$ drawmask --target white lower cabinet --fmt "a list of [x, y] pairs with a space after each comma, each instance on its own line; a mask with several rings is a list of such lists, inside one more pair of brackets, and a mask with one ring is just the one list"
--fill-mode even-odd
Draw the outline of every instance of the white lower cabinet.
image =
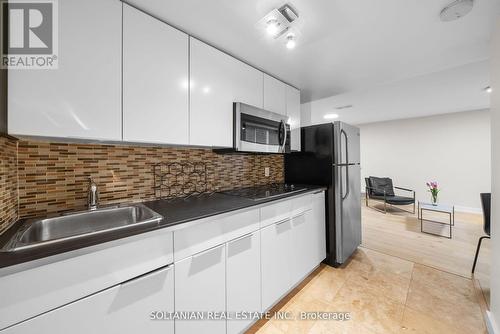
[[71, 333], [76, 334], [101, 333], [119, 334], [152, 333], [165, 334], [174, 333], [174, 322], [167, 320], [151, 320], [151, 314], [156, 311], [165, 312], [174, 312], [174, 280], [173, 265], [166, 267], [128, 281], [43, 314], [2, 331], [2, 334], [36, 334], [40, 333], [63, 334]]
[[311, 218], [310, 211], [308, 211], [292, 218], [292, 246], [290, 250], [290, 255], [292, 258], [291, 275], [293, 283], [298, 282], [302, 279], [318, 264], [313, 260], [315, 256], [315, 231], [313, 230], [314, 222]]
[[292, 285], [291, 276], [291, 263], [292, 259], [290, 253], [292, 233], [292, 227], [290, 219], [273, 224], [261, 230], [261, 257], [262, 279], [262, 310], [265, 311], [275, 304], [289, 289]]
[[317, 264], [323, 261], [326, 257], [326, 213], [325, 192], [321, 191], [312, 195], [312, 210], [305, 215], [311, 217], [306, 219], [312, 219], [313, 223], [311, 227], [313, 234], [314, 241], [312, 243], [312, 248], [314, 251], [313, 258], [310, 260]]
[[[197, 333], [230, 334], [243, 333], [255, 320], [252, 316], [261, 311], [267, 311], [318, 265], [325, 257], [325, 192], [289, 198], [258, 208], [215, 218], [175, 232], [154, 231], [154, 237], [138, 247], [131, 238], [127, 248], [111, 248], [105, 253], [93, 253], [92, 257], [72, 259], [71, 267], [59, 262], [55, 270], [48, 266], [38, 268], [60, 273], [62, 268], [75, 270], [79, 266], [84, 267], [87, 262], [106, 264], [99, 272], [109, 268], [111, 275], [120, 280], [100, 279], [97, 283], [84, 274], [77, 283], [85, 285], [86, 291], [71, 280], [61, 281], [58, 290], [51, 289], [46, 291], [47, 299], [33, 299], [34, 308], [22, 318], [13, 318], [0, 330], [1, 334], [33, 334], [38, 333], [67, 334], [108, 333], [115, 334], [139, 333], [186, 334]], [[131, 275], [124, 276], [125, 264], [116, 265], [116, 258], [123, 257], [127, 250]], [[24, 282], [35, 282], [43, 272], [25, 273]], [[0, 286], [13, 287], [6, 277], [0, 278]], [[178, 319], [188, 315], [203, 316], [203, 319]], [[10, 297], [9, 304], [18, 304], [24, 300]], [[145, 266], [145, 257], [153, 257], [154, 261]], [[175, 309], [176, 313], [174, 321], [170, 315]], [[34, 298], [37, 291], [29, 291]], [[174, 259], [178, 260], [166, 267]], [[230, 317], [227, 321], [224, 314]], [[46, 279], [43, 284], [49, 284]]]
[[[232, 334], [241, 333], [251, 325], [253, 321], [249, 316], [256, 312], [261, 312], [261, 289], [260, 254], [260, 231], [255, 232], [241, 237], [227, 243], [226, 275], [227, 313], [233, 318], [227, 321], [227, 333]], [[239, 314], [237, 318], [237, 311]]]
[[175, 308], [176, 312], [201, 312], [205, 318], [200, 320], [175, 320], [175, 334], [190, 334], [195, 333], [216, 334], [225, 333], [226, 329], [226, 320], [218, 320], [208, 319], [209, 314], [226, 311], [225, 274], [225, 245], [220, 245], [182, 260], [175, 263]]
[[321, 262], [325, 259], [326, 255], [325, 212], [325, 202], [324, 191], [311, 196], [312, 200], [311, 207], [312, 209], [292, 218], [292, 247], [290, 253], [292, 257], [292, 261], [291, 274], [293, 283], [297, 283], [307, 275]]

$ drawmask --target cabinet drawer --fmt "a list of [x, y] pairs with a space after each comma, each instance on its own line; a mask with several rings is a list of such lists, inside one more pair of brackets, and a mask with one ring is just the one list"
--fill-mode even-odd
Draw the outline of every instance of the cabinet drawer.
[[312, 207], [312, 198], [311, 194], [307, 194], [307, 195], [296, 197], [292, 199], [292, 211], [291, 215], [294, 216], [304, 213], [306, 211], [310, 210]]
[[0, 301], [0, 329], [58, 307], [125, 281], [169, 264], [173, 262], [173, 249], [172, 232], [159, 230], [63, 254], [54, 256], [54, 262], [23, 271], [0, 277], [0, 290], [2, 294]]
[[259, 209], [253, 209], [244, 212], [217, 217], [212, 220], [194, 226], [179, 230], [174, 232], [174, 255], [175, 261], [177, 261], [215, 246], [219, 245], [225, 242], [259, 229]]
[[261, 208], [261, 222], [260, 224], [261, 228], [265, 227], [288, 218], [291, 216], [292, 206], [292, 200], [287, 199]]
[[174, 282], [173, 265], [170, 266], [139, 277], [84, 298], [26, 321], [2, 331], [2, 334], [31, 334], [40, 333], [63, 334], [69, 333], [76, 334], [98, 333], [123, 334], [129, 333], [174, 334], [174, 322], [169, 320], [155, 321], [150, 320], [150, 314], [155, 311], [174, 312]]

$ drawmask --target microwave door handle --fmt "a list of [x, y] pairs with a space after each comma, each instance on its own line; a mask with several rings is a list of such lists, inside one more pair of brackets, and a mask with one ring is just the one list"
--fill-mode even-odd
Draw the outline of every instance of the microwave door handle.
[[286, 123], [283, 121], [281, 121], [280, 126], [284, 127], [283, 128], [283, 134], [284, 132], [283, 138], [283, 142], [281, 150], [283, 154], [284, 152], [285, 154], [285, 149], [287, 138], [287, 134]]

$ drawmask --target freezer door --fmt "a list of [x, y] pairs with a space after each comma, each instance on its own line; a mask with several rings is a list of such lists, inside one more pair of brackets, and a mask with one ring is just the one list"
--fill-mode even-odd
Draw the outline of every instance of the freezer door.
[[336, 122], [334, 126], [335, 130], [336, 148], [336, 164], [356, 164], [360, 163], [360, 131], [357, 127], [341, 122]]
[[361, 206], [360, 169], [360, 165], [341, 165], [334, 167], [335, 183], [335, 214], [336, 246], [336, 261], [340, 264], [345, 262], [353, 253], [361, 243]]

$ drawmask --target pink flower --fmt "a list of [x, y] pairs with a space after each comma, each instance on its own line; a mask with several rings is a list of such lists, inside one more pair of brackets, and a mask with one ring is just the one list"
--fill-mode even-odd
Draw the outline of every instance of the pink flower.
[[432, 182], [427, 182], [426, 184], [428, 188], [433, 189], [438, 189], [438, 185], [437, 181], [430, 181]]

